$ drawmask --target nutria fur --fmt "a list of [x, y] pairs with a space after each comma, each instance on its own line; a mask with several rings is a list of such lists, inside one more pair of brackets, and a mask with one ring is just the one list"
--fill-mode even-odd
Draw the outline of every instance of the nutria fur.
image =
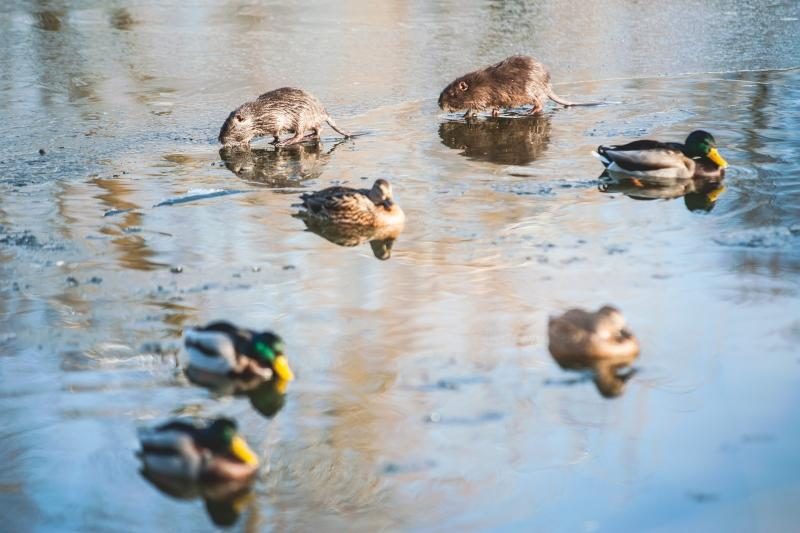
[[[266, 136], [274, 137], [272, 143], [282, 147], [309, 139], [319, 139], [323, 122], [327, 122], [335, 131], [346, 137], [351, 137], [348, 133], [339, 130], [320, 102], [311, 94], [300, 89], [284, 87], [263, 94], [254, 100], [243, 104], [231, 112], [220, 130], [219, 141], [224, 145], [247, 145], [253, 137]], [[280, 142], [280, 134], [292, 132], [293, 137]]]
[[447, 112], [452, 112], [467, 109], [465, 118], [481, 111], [491, 110], [493, 116], [497, 116], [501, 108], [512, 108], [527, 105], [533, 105], [530, 114], [540, 112], [548, 98], [563, 106], [596, 105], [596, 103], [577, 103], [561, 98], [552, 90], [550, 76], [545, 66], [531, 56], [511, 56], [498, 63], [464, 75], [456, 79], [441, 92], [438, 102], [441, 109]]

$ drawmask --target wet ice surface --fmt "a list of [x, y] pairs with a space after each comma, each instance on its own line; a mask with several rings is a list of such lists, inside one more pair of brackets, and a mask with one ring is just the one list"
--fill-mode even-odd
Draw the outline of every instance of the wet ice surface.
[[[99, 530], [212, 529], [212, 513], [201, 499], [178, 501], [159, 492], [137, 474], [135, 426], [173, 413], [233, 414], [266, 463], [252, 499], [242, 504], [236, 529], [329, 529], [684, 530], [785, 530], [798, 519], [798, 441], [800, 196], [800, 73], [790, 68], [799, 56], [796, 3], [636, 7], [597, 2], [579, 14], [555, 1], [534, 9], [507, 3], [370, 4], [343, 6], [226, 5], [111, 8], [91, 3], [81, 9], [45, 4], [0, 7], [0, 131], [5, 142], [0, 165], [0, 403], [4, 423], [0, 447], [0, 503], [11, 530]], [[180, 371], [178, 347], [182, 327], [218, 318], [274, 329], [284, 336], [297, 377], [274, 419], [265, 418], [249, 397], [221, 398], [189, 383]], [[542, 117], [510, 117], [464, 124], [436, 110], [437, 91], [458, 74], [518, 51], [531, 51], [549, 64], [560, 94], [575, 99], [620, 101], [620, 105], [548, 111]], [[596, 145], [647, 136], [678, 141], [698, 126], [713, 132], [731, 166], [722, 186], [676, 197], [677, 183], [661, 191], [601, 190], [600, 164], [588, 154]], [[547, 353], [546, 316], [572, 306], [597, 307], [609, 301], [622, 309], [644, 347], [621, 397], [604, 399], [589, 376], [560, 369]], [[302, 86], [319, 96], [342, 127], [365, 134], [345, 142], [326, 129], [322, 147], [300, 146], [275, 152], [261, 141], [251, 154], [220, 153], [215, 137], [230, 109], [263, 91], [286, 83]], [[342, 247], [318, 236], [292, 215], [297, 193], [336, 184], [365, 187], [380, 176], [390, 180], [409, 221], [382, 262], [369, 243]]]

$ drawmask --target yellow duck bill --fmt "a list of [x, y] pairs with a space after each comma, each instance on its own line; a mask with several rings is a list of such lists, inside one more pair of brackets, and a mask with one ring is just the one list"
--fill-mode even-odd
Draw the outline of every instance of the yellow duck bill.
[[239, 436], [234, 436], [231, 442], [231, 451], [235, 457], [241, 460], [246, 464], [256, 466], [259, 464], [259, 460], [256, 454], [251, 449], [243, 438]]
[[287, 359], [284, 355], [280, 355], [275, 358], [275, 360], [273, 364], [273, 368], [278, 377], [282, 380], [287, 382], [294, 380], [294, 375], [288, 363]]
[[726, 161], [720, 154], [716, 148], [713, 148], [708, 152], [707, 157], [719, 167], [722, 168], [726, 168], [728, 165]]

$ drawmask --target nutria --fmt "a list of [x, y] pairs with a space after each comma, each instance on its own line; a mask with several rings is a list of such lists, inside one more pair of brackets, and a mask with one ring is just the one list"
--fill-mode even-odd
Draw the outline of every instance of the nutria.
[[[285, 87], [264, 93], [254, 100], [243, 104], [231, 112], [220, 130], [219, 141], [224, 145], [247, 145], [254, 136], [273, 136], [272, 144], [283, 146], [294, 144], [309, 139], [319, 139], [322, 123], [326, 122], [337, 132], [345, 137], [351, 136], [338, 128], [321, 103], [311, 94], [300, 89]], [[295, 136], [283, 141], [279, 139], [280, 135], [291, 131]], [[306, 136], [307, 131], [313, 132]]]
[[532, 104], [531, 114], [541, 111], [547, 98], [564, 106], [598, 105], [600, 102], [584, 103], [577, 103], [566, 100], [556, 95], [552, 89], [549, 73], [545, 66], [531, 56], [511, 56], [498, 63], [464, 75], [452, 82], [441, 92], [438, 102], [441, 109], [447, 112], [452, 112], [466, 109], [465, 118], [474, 115], [478, 112], [491, 109], [493, 116], [498, 116], [501, 108], [512, 108]]

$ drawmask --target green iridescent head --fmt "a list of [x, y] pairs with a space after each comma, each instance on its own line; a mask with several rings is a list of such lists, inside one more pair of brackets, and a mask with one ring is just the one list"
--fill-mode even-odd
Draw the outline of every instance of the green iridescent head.
[[294, 375], [289, 366], [288, 361], [284, 353], [285, 347], [283, 340], [278, 336], [270, 332], [264, 332], [258, 334], [253, 337], [253, 349], [255, 358], [264, 365], [270, 367], [275, 373], [277, 377], [285, 381], [290, 381], [294, 379]]
[[720, 168], [727, 168], [727, 163], [723, 157], [719, 154], [714, 137], [708, 132], [701, 130], [695, 130], [687, 138], [684, 144], [685, 148], [684, 151], [687, 156], [693, 158], [703, 157], [707, 158]]

